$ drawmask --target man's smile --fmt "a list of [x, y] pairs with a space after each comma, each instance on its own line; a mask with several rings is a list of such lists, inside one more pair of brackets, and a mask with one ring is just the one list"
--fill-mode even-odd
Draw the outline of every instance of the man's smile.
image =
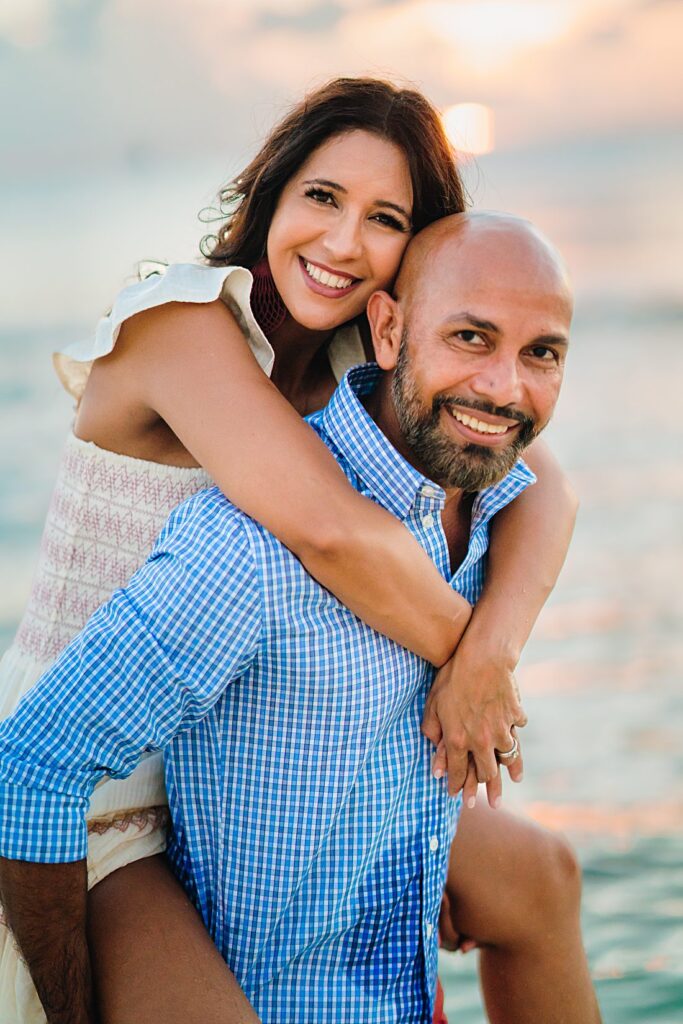
[[509, 420], [507, 424], [499, 422], [495, 423], [489, 422], [460, 407], [454, 406], [444, 406], [444, 410], [448, 415], [450, 421], [455, 427], [457, 432], [467, 441], [486, 446], [496, 446], [502, 443], [508, 443], [510, 437], [520, 429], [520, 422], [516, 420]]

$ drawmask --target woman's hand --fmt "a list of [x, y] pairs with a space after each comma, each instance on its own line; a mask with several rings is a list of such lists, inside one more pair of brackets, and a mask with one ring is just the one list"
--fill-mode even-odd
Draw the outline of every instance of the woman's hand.
[[447, 887], [443, 893], [439, 918], [439, 943], [441, 948], [453, 952], [459, 951], [463, 954], [477, 948], [477, 941], [462, 934], [457, 929], [454, 910]]
[[[433, 772], [438, 779], [447, 773], [449, 793], [454, 795], [464, 788], [464, 798], [469, 807], [474, 804], [478, 782], [486, 783], [489, 803], [492, 807], [499, 806], [502, 790], [502, 783], [496, 751], [509, 751], [515, 743], [514, 727], [523, 727], [527, 722], [514, 676], [515, 665], [499, 650], [493, 651], [468, 629], [460, 645], [453, 656], [438, 672], [428, 696], [421, 730], [438, 747], [433, 762]], [[506, 764], [512, 781], [521, 781], [523, 773], [522, 755]]]

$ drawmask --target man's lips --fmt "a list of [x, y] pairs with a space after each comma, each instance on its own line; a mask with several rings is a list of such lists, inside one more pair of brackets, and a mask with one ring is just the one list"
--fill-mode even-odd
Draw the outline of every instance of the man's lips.
[[309, 288], [318, 294], [331, 298], [338, 298], [346, 296], [356, 288], [362, 279], [343, 274], [321, 264], [314, 263], [299, 256], [298, 260], [302, 275]]
[[443, 405], [444, 410], [454, 428], [466, 440], [483, 446], [494, 447], [506, 445], [510, 439], [521, 427], [520, 421], [494, 416], [460, 406], [454, 406]]

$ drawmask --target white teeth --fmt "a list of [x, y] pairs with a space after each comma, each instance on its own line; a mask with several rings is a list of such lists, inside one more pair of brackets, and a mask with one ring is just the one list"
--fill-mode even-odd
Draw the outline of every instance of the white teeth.
[[508, 426], [494, 425], [483, 422], [478, 420], [474, 417], [464, 413], [455, 410], [451, 410], [451, 414], [460, 422], [472, 429], [478, 432], [486, 434], [504, 434], [509, 428]]
[[353, 279], [337, 276], [321, 269], [309, 262], [304, 260], [305, 267], [308, 273], [313, 279], [326, 286], [340, 289], [347, 288], [353, 283]]

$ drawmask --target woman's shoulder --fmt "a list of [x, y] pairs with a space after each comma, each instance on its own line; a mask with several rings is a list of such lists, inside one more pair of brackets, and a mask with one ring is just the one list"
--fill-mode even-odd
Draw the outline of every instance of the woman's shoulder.
[[264, 371], [270, 373], [273, 361], [273, 350], [253, 317], [249, 300], [252, 284], [252, 275], [246, 268], [237, 266], [215, 267], [200, 264], [178, 263], [158, 270], [144, 279], [128, 285], [116, 296], [110, 312], [101, 318], [93, 335], [55, 352], [53, 358], [56, 371], [65, 389], [78, 400], [82, 396], [93, 361], [113, 352], [123, 324], [133, 316], [174, 303], [206, 304], [221, 300], [230, 310]]

